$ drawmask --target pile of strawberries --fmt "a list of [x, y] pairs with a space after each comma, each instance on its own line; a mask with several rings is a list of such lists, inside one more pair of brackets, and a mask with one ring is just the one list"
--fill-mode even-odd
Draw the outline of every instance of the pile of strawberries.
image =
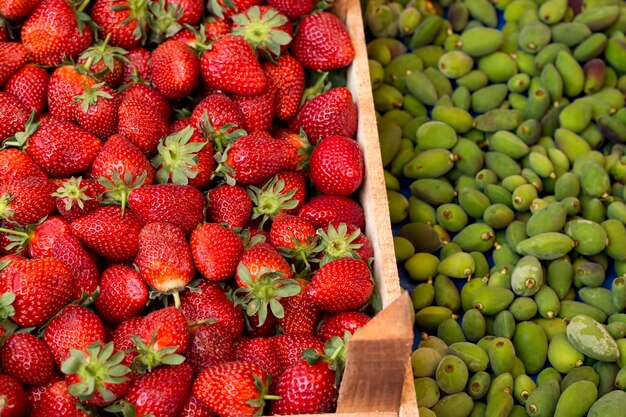
[[161, 417], [283, 415], [335, 411], [348, 337], [367, 322], [376, 302], [370, 264], [374, 251], [364, 234], [364, 212], [354, 198], [364, 177], [363, 153], [356, 141], [357, 110], [349, 89], [327, 85], [327, 72], [348, 67], [355, 54], [343, 22], [311, 0], [199, 0], [1, 0], [0, 5], [0, 285], [0, 417], [152, 416]]

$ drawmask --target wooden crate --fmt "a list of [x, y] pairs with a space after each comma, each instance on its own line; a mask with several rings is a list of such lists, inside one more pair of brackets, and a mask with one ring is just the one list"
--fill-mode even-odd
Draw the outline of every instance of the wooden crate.
[[401, 417], [417, 417], [418, 413], [409, 358], [413, 339], [413, 310], [409, 295], [401, 292], [393, 247], [393, 243], [373, 100], [370, 81], [364, 29], [360, 0], [334, 0], [333, 12], [345, 22], [351, 37], [356, 53], [354, 61], [348, 71], [348, 86], [357, 104], [359, 117], [357, 139], [363, 149], [366, 167], [366, 175], [359, 200], [365, 211], [366, 233], [373, 246], [375, 256], [374, 273], [377, 288], [381, 296], [384, 309], [369, 323], [355, 334], [349, 345], [346, 367], [340, 390], [337, 413], [324, 416]]

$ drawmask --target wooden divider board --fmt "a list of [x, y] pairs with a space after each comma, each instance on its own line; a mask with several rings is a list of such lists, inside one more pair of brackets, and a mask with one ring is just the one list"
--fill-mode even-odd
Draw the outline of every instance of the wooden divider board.
[[[355, 49], [355, 59], [348, 71], [347, 84], [357, 104], [359, 117], [357, 139], [363, 150], [366, 168], [366, 174], [360, 196], [360, 201], [365, 213], [366, 233], [372, 244], [375, 256], [374, 275], [377, 289], [381, 296], [384, 309], [353, 336], [349, 344], [346, 368], [341, 385], [337, 413], [321, 415], [327, 417], [419, 417], [409, 359], [413, 338], [413, 318], [414, 312], [409, 295], [401, 292], [395, 258], [391, 228], [370, 79], [363, 21], [360, 0], [335, 0], [332, 12], [345, 22]], [[298, 417], [314, 417], [311, 415], [302, 415]]]

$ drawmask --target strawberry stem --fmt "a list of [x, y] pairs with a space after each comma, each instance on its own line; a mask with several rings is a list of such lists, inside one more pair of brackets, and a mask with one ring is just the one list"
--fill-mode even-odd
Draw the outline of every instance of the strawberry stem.
[[267, 395], [263, 396], [263, 399], [268, 400], [281, 400], [282, 398], [281, 396], [273, 395]]
[[28, 233], [10, 229], [2, 228], [0, 226], [0, 233], [5, 233], [26, 238], [30, 238], [30, 236]]
[[90, 0], [84, 0], [81, 4], [77, 9], [78, 14], [79, 13], [85, 10], [86, 6], [87, 7], [90, 2]]
[[177, 290], [173, 292], [172, 293], [174, 300], [174, 304], [176, 308], [180, 308], [181, 301], [180, 299], [180, 295], [178, 291]]

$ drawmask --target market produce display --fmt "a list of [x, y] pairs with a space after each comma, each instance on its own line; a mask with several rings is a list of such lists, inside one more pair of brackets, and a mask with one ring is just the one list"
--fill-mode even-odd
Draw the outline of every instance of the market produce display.
[[626, 192], [626, 107], [626, 4], [612, 0], [536, 0], [396, 1], [370, 0], [364, 15], [369, 28], [368, 56], [392, 221], [395, 225], [396, 257], [412, 293], [419, 339], [412, 359], [417, 399], [422, 417], [513, 416], [549, 417], [622, 416], [626, 407], [626, 285]]
[[354, 139], [357, 129], [357, 107], [349, 90], [340, 83], [356, 54], [345, 26], [321, 1], [267, 0], [171, 0], [156, 2], [137, 0], [85, 0], [77, 4], [64, 0], [7, 0], [0, 3], [0, 183], [0, 417], [156, 416], [161, 417], [283, 415], [335, 412], [348, 339], [379, 308], [371, 270], [374, 250], [364, 233], [365, 215], [356, 198], [365, 174], [363, 151]]

